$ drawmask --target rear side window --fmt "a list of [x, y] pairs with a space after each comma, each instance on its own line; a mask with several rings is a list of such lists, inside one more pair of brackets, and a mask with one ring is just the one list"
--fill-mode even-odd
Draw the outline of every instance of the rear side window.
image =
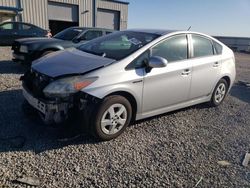
[[172, 62], [177, 61], [184, 60], [188, 58], [188, 46], [187, 39], [186, 35], [179, 35], [172, 37], [158, 44], [154, 47], [152, 49], [152, 56], [159, 56], [165, 58], [168, 62]]
[[192, 35], [193, 47], [193, 57], [201, 57], [214, 55], [213, 45], [212, 44], [211, 40], [208, 39], [204, 37], [197, 35]]
[[1, 24], [0, 28], [4, 30], [12, 30], [14, 27], [13, 23], [7, 23], [2, 25]]
[[222, 46], [218, 43], [214, 41], [213, 40], [213, 45], [215, 49], [216, 54], [222, 54]]

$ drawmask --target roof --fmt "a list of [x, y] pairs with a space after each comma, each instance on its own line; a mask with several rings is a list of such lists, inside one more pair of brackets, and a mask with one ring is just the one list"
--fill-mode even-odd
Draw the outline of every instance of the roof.
[[128, 2], [117, 0], [104, 0], [102, 1], [107, 1], [111, 2], [124, 4], [128, 5], [130, 3]]
[[24, 10], [22, 8], [12, 7], [0, 6], [0, 12], [2, 10], [7, 11], [11, 11], [16, 13], [16, 15], [19, 11], [20, 12]]
[[177, 32], [177, 30], [171, 30], [157, 29], [130, 29], [127, 31], [132, 31], [146, 33], [156, 34], [161, 35], [165, 35], [173, 32]]

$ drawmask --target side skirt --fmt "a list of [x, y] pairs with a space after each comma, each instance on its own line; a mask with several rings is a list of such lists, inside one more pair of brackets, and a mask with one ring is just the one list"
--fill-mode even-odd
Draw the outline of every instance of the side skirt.
[[189, 101], [178, 104], [177, 104], [170, 106], [159, 109], [154, 110], [152, 111], [139, 114], [136, 115], [136, 120], [138, 120], [154, 116], [158, 115], [172, 111], [180, 109], [191, 106], [198, 104], [203, 103], [210, 101], [211, 97], [211, 95], [210, 95], [208, 96], [207, 96]]

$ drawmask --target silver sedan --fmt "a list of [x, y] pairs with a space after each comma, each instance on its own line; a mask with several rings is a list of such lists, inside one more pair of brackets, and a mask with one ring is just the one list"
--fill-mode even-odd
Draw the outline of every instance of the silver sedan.
[[72, 111], [77, 112], [79, 120], [93, 135], [102, 140], [110, 140], [120, 135], [133, 120], [137, 120], [153, 116], [200, 103], [208, 102], [211, 106], [217, 106], [221, 104], [233, 84], [235, 77], [235, 60], [233, 52], [219, 41], [207, 35], [195, 32], [185, 31], [151, 30], [128, 30], [111, 34], [91, 41], [77, 48], [50, 54], [34, 62], [31, 69], [22, 77], [23, 83], [23, 93], [28, 103], [38, 111], [45, 123], [59, 123], [71, 117]]

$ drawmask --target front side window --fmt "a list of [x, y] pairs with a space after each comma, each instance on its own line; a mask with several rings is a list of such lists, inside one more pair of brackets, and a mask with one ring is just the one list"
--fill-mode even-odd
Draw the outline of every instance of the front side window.
[[120, 32], [116, 32], [105, 36], [100, 38], [95, 39], [80, 46], [79, 49], [85, 52], [105, 57], [117, 60], [120, 60], [124, 58], [133, 53], [147, 44], [153, 40], [160, 36], [161, 35], [154, 34], [137, 32], [129, 31], [124, 31]]
[[91, 40], [98, 37], [102, 36], [102, 31], [87, 31], [84, 35], [83, 39], [86, 40]]
[[212, 44], [211, 40], [210, 40], [199, 35], [192, 35], [193, 47], [193, 57], [201, 57], [214, 55], [213, 45]]
[[28, 30], [32, 29], [32, 26], [27, 24], [19, 24], [19, 30]]
[[185, 35], [176, 35], [178, 36], [174, 36], [158, 44], [152, 48], [152, 56], [159, 56], [166, 59], [169, 62], [173, 62], [187, 59], [188, 57], [188, 47], [187, 36]]
[[146, 65], [149, 60], [150, 54], [149, 50], [147, 50], [147, 51], [143, 53], [132, 62], [126, 67], [126, 70], [136, 69], [145, 67]]

